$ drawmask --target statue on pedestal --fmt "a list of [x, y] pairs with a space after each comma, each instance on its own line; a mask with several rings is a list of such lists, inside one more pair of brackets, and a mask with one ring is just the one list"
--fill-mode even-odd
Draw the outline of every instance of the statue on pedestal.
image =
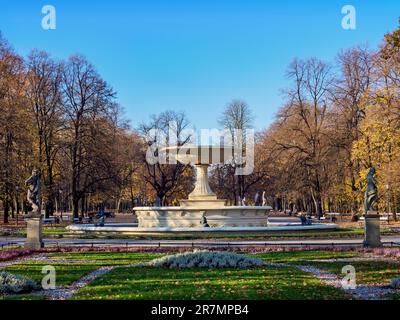
[[375, 175], [376, 171], [374, 167], [371, 167], [366, 179], [367, 185], [365, 195], [365, 228], [364, 247], [378, 247], [382, 246], [381, 238], [380, 233], [380, 217], [377, 211], [378, 192], [376, 182]]
[[261, 194], [257, 191], [255, 195], [254, 201], [254, 205], [257, 206], [261, 206], [260, 195]]
[[27, 196], [27, 200], [32, 207], [32, 212], [26, 216], [27, 226], [27, 238], [25, 244], [25, 249], [39, 249], [45, 247], [42, 238], [42, 225], [43, 221], [41, 213], [40, 204], [40, 175], [38, 170], [34, 169], [32, 172], [32, 175], [25, 183], [28, 188]]
[[267, 204], [266, 193], [267, 192], [263, 191], [262, 196], [262, 206], [266, 206]]
[[210, 227], [207, 220], [206, 216], [203, 214], [200, 222], [202, 226], [202, 227], [207, 228], [209, 228]]
[[371, 167], [366, 179], [367, 185], [365, 195], [365, 213], [368, 214], [368, 212], [377, 212], [376, 203], [377, 205], [378, 197], [378, 191], [377, 189], [375, 175], [376, 171], [374, 167]]
[[31, 176], [25, 183], [28, 188], [27, 196], [27, 200], [28, 202], [32, 207], [32, 212], [29, 216], [36, 217], [41, 216], [40, 207], [40, 175], [38, 170], [34, 169]]

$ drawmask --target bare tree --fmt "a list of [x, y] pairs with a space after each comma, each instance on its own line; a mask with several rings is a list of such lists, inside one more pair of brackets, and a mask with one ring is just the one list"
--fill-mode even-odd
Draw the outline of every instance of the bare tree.
[[[105, 133], [99, 129], [106, 127], [100, 124], [108, 123], [107, 119], [111, 119], [114, 115], [116, 105], [112, 102], [115, 96], [114, 92], [98, 74], [90, 63], [83, 56], [72, 56], [64, 65], [62, 73], [62, 84], [64, 123], [65, 123], [65, 154], [69, 157], [71, 166], [71, 192], [73, 207], [73, 214], [75, 219], [79, 217], [79, 202], [81, 199], [84, 204], [85, 189], [96, 184], [98, 182], [109, 179], [108, 170], [104, 172], [100, 170], [108, 167], [101, 157], [107, 153], [103, 149], [106, 145], [93, 144], [99, 136], [105, 137]], [[88, 173], [93, 180], [89, 182], [87, 177], [82, 176], [84, 171]], [[94, 165], [93, 158], [98, 158], [96, 164], [104, 164], [100, 167]], [[96, 171], [90, 170], [96, 167]], [[93, 135], [96, 131], [97, 135]], [[94, 156], [92, 152], [96, 152]]]
[[55, 192], [54, 185], [54, 168], [57, 154], [59, 150], [58, 135], [61, 125], [61, 94], [60, 90], [61, 76], [61, 66], [52, 60], [46, 52], [40, 52], [34, 49], [28, 57], [27, 66], [27, 80], [28, 84], [26, 93], [30, 103], [32, 112], [34, 116], [38, 146], [38, 152], [37, 157], [41, 174], [44, 178], [44, 196], [46, 200], [45, 213], [47, 218], [54, 213], [54, 209]]
[[295, 134], [296, 136], [284, 137], [276, 143], [282, 148], [296, 152], [292, 155], [298, 157], [306, 175], [305, 183], [307, 184], [315, 206], [315, 212], [320, 217], [323, 213], [322, 207], [323, 175], [324, 169], [323, 164], [330, 151], [328, 140], [328, 136], [325, 131], [328, 99], [328, 94], [332, 81], [329, 67], [324, 63], [314, 58], [304, 61], [296, 60], [290, 65], [287, 77], [293, 81], [293, 86], [286, 91], [287, 99], [287, 105], [280, 113], [281, 125], [288, 126]]
[[24, 108], [25, 102], [23, 94], [24, 90], [24, 69], [22, 57], [18, 56], [0, 34], [0, 133], [0, 200], [2, 200], [4, 211], [4, 223], [8, 223], [10, 207], [14, 214], [13, 198], [15, 198], [16, 190], [20, 181], [20, 174], [25, 172], [22, 169], [20, 160], [26, 155], [23, 148], [27, 138], [26, 136], [29, 132], [26, 121], [26, 111]]
[[344, 173], [349, 175], [349, 179], [353, 196], [353, 204], [352, 208], [353, 214], [357, 214], [360, 204], [357, 200], [362, 189], [362, 180], [360, 176], [361, 167], [359, 161], [352, 159], [352, 143], [360, 138], [360, 125], [365, 116], [365, 109], [370, 100], [371, 88], [373, 85], [374, 60], [371, 52], [366, 47], [356, 47], [342, 52], [338, 56], [338, 61], [341, 71], [339, 76], [334, 83], [334, 87], [331, 93], [335, 117], [336, 131], [337, 132], [334, 144], [338, 149], [338, 156], [340, 156], [340, 150], [344, 151], [343, 162], [347, 164], [347, 169]]
[[[166, 138], [166, 143], [169, 144], [169, 130], [172, 130], [178, 141], [174, 141], [179, 147], [189, 142], [192, 137], [184, 131], [189, 127], [189, 122], [184, 112], [177, 112], [168, 110], [158, 115], [153, 115], [149, 123], [140, 125], [139, 131], [150, 147], [154, 148], [156, 157], [161, 150], [159, 149], [165, 146], [165, 142], [160, 140], [161, 136]], [[188, 170], [188, 166], [184, 165], [179, 162], [175, 164], [166, 164], [158, 162], [154, 164], [148, 162], [146, 158], [146, 147], [142, 154], [142, 158], [145, 168], [144, 179], [151, 185], [160, 201], [164, 204], [169, 196], [171, 197], [177, 189], [179, 185], [183, 184], [188, 178], [183, 175], [185, 170]]]
[[[222, 116], [219, 120], [219, 124], [230, 132], [232, 141], [238, 138], [242, 140], [238, 145], [242, 145], [242, 154], [245, 158], [245, 152], [246, 130], [253, 128], [253, 120], [254, 118], [251, 110], [248, 104], [242, 100], [237, 99], [232, 101], [228, 104], [223, 112]], [[233, 188], [234, 203], [237, 204], [237, 196], [243, 199], [246, 193], [252, 185], [256, 183], [262, 177], [254, 174], [250, 176], [240, 175], [236, 175], [236, 169], [245, 165], [240, 161], [235, 160], [228, 166], [220, 166], [218, 170], [222, 170], [226, 171], [225, 177], [230, 179], [230, 184]], [[242, 134], [239, 138], [236, 135], [236, 130], [241, 130]], [[221, 173], [219, 173], [220, 177]]]

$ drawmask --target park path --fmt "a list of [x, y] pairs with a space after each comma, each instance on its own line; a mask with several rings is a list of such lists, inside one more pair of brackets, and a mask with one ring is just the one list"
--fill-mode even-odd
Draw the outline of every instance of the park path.
[[18, 257], [14, 259], [0, 262], [0, 269], [1, 269], [17, 264], [22, 262], [33, 261], [44, 261], [48, 259], [47, 256], [47, 254], [43, 253], [45, 254], [37, 254]]
[[301, 270], [311, 274], [320, 280], [322, 283], [341, 289], [350, 294], [357, 300], [379, 300], [384, 299], [385, 295], [396, 292], [396, 290], [392, 289], [388, 286], [378, 285], [361, 285], [357, 284], [355, 289], [343, 289], [342, 280], [343, 279], [332, 273], [313, 266], [301, 266], [293, 266]]
[[[314, 246], [361, 246], [363, 242], [362, 238], [325, 239], [280, 240], [207, 240], [203, 239], [185, 240], [147, 240], [125, 239], [81, 239], [66, 238], [62, 239], [45, 239], [44, 241], [46, 246], [72, 247], [75, 246], [83, 247], [100, 245], [105, 247], [110, 246], [123, 246], [146, 247], [194, 247], [243, 247], [247, 246], [252, 247], [279, 246], [295, 247]], [[22, 246], [25, 242], [25, 238], [10, 238], [0, 237], [0, 245], [18, 245]], [[387, 245], [400, 244], [400, 236], [382, 236], [382, 242]]]
[[95, 280], [95, 279], [108, 273], [116, 267], [119, 266], [105, 266], [107, 267], [102, 267], [84, 276], [69, 286], [58, 287], [53, 290], [43, 290], [36, 293], [45, 295], [49, 300], [64, 300], [72, 298], [77, 292], [79, 290], [83, 288]]
[[[343, 290], [347, 293], [351, 294], [354, 299], [361, 300], [380, 300], [385, 299], [385, 295], [398, 292], [397, 290], [393, 289], [388, 286], [382, 285], [361, 285], [357, 284], [355, 289], [343, 289], [342, 279], [335, 274], [330, 272], [313, 266], [307, 265], [301, 265], [281, 263], [273, 263], [269, 265], [280, 267], [289, 267], [296, 268], [302, 271], [310, 274], [320, 280], [324, 284]], [[349, 262], [354, 261], [371, 261], [371, 259], [364, 260], [360, 259], [354, 260], [356, 259], [341, 259], [339, 260]]]

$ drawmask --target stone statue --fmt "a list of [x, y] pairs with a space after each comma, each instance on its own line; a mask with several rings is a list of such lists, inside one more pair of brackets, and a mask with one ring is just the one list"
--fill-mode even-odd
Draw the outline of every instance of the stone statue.
[[154, 206], [157, 207], [161, 207], [162, 206], [162, 202], [160, 198], [157, 196], [155, 202]]
[[302, 215], [300, 216], [301, 224], [304, 225], [312, 225], [312, 219], [308, 218], [306, 215]]
[[207, 220], [206, 216], [203, 214], [203, 215], [200, 222], [201, 224], [204, 228], [208, 228], [210, 227]]
[[266, 193], [267, 192], [263, 191], [262, 196], [262, 206], [266, 206], [267, 204]]
[[376, 171], [374, 167], [371, 167], [366, 179], [367, 185], [365, 195], [365, 224], [364, 247], [380, 247], [382, 246], [380, 230], [380, 217], [377, 211], [378, 192], [376, 182], [375, 175]]
[[260, 198], [260, 193], [257, 191], [255, 195], [254, 202], [255, 206], [259, 206], [261, 205]]
[[25, 183], [28, 188], [27, 198], [28, 204], [29, 202], [32, 207], [32, 211], [31, 215], [34, 216], [40, 216], [40, 175], [38, 170], [34, 169], [32, 172], [32, 175]]
[[376, 171], [374, 167], [371, 167], [366, 179], [367, 185], [365, 195], [365, 213], [368, 214], [368, 212], [376, 212], [377, 210], [376, 206], [378, 198], [378, 191], [377, 189], [375, 175]]

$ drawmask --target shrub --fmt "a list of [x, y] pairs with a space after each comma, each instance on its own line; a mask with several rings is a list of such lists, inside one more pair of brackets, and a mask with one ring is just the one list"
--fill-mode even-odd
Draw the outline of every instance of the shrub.
[[259, 259], [250, 257], [243, 254], [239, 254], [231, 252], [211, 251], [196, 251], [194, 252], [189, 252], [165, 256], [145, 263], [138, 264], [137, 266], [145, 266], [167, 268], [247, 268], [265, 265], [263, 261]]
[[0, 294], [11, 294], [28, 293], [34, 290], [39, 289], [39, 287], [36, 282], [28, 278], [22, 276], [16, 275], [6, 272], [0, 272]]
[[390, 287], [394, 289], [400, 289], [400, 278], [393, 278], [391, 281]]

